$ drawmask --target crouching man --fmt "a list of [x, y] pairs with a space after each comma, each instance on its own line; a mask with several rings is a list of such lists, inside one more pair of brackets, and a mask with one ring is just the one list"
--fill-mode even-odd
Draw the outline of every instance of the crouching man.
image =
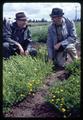
[[10, 24], [5, 20], [3, 23], [3, 56], [4, 58], [8, 58], [12, 55], [16, 55], [14, 54], [17, 53], [21, 55], [25, 55], [26, 56], [30, 54], [32, 56], [36, 56], [37, 54], [37, 53], [36, 49], [32, 47], [32, 43], [31, 34], [28, 28], [27, 21], [28, 23], [27, 18], [24, 13], [25, 12], [18, 12], [20, 13], [16, 13], [16, 17], [15, 19], [16, 21], [11, 24]]
[[76, 31], [75, 27], [74, 22], [73, 22], [68, 19], [67, 19], [63, 16], [64, 14], [62, 9], [58, 8], [54, 8], [53, 7], [52, 12], [50, 15], [52, 20], [52, 24], [49, 26], [48, 31], [47, 45], [48, 51], [48, 55], [49, 61], [54, 61], [52, 62], [57, 61], [55, 62], [57, 66], [62, 67], [64, 67], [65, 63], [66, 53], [68, 52], [70, 55], [72, 59], [76, 59], [78, 58], [77, 53], [75, 46], [75, 43], [77, 38]]

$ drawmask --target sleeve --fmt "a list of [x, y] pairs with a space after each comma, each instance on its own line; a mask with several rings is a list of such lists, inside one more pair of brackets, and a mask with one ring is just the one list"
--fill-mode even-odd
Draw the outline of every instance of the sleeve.
[[53, 50], [52, 43], [53, 45], [52, 40], [51, 30], [49, 26], [48, 30], [47, 43], [48, 56], [49, 59], [52, 59], [53, 57]]
[[68, 31], [68, 37], [64, 40], [61, 42], [62, 46], [67, 45], [71, 43], [74, 43], [76, 41], [77, 37], [75, 25], [73, 21], [71, 22], [70, 20], [68, 24], [67, 22], [68, 25], [66, 25], [70, 27], [67, 27]]
[[27, 32], [28, 36], [27, 34], [28, 40], [30, 42], [32, 42], [31, 30], [30, 32], [29, 28]]
[[15, 42], [12, 38], [11, 40], [12, 31], [10, 23], [6, 22], [7, 23], [3, 24], [3, 42], [8, 42], [12, 44], [16, 44], [16, 40]]

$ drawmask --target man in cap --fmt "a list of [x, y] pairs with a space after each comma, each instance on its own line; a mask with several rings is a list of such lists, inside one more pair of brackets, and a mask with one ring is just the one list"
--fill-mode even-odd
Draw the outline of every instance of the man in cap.
[[29, 55], [29, 54], [33, 56], [36, 56], [37, 54], [37, 52], [35, 48], [32, 48], [32, 43], [31, 34], [28, 28], [27, 22], [27, 18], [25, 14], [23, 13], [25, 12], [18, 12], [20, 13], [16, 13], [16, 17], [15, 20], [17, 20], [10, 25], [8, 22], [4, 22], [3, 27], [3, 57], [5, 58], [9, 58], [10, 56], [15, 54], [16, 53], [20, 54], [21, 55]]
[[75, 27], [74, 22], [70, 21], [71, 20], [64, 18], [66, 17], [63, 17], [64, 14], [62, 9], [58, 8], [54, 8], [53, 7], [52, 12], [50, 15], [52, 20], [52, 24], [49, 26], [48, 31], [47, 45], [48, 49], [48, 55], [49, 61], [52, 61], [52, 59], [54, 63], [59, 67], [64, 68], [65, 62], [66, 59], [64, 59], [68, 57], [66, 55], [67, 51], [70, 55], [72, 59], [76, 59], [78, 58], [75, 46], [75, 43], [77, 38], [76, 31]]

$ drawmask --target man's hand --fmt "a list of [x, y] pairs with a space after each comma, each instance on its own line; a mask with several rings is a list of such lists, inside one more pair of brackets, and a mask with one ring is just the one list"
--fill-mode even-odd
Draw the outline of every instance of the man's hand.
[[61, 44], [61, 42], [57, 43], [55, 46], [54, 44], [54, 49], [57, 50], [60, 48]]
[[21, 45], [19, 43], [17, 44], [19, 51], [20, 49], [20, 55], [24, 55], [24, 51]]
[[29, 51], [27, 49], [24, 54], [26, 55], [24, 56], [28, 56], [29, 55]]
[[50, 59], [47, 61], [51, 64], [53, 64], [53, 61]]

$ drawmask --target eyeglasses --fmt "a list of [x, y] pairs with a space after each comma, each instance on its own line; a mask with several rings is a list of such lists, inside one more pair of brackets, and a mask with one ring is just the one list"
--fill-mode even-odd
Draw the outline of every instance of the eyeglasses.
[[25, 19], [18, 19], [18, 21], [28, 21]]
[[54, 19], [54, 18], [57, 19], [55, 18], [61, 19], [63, 17], [61, 16], [55, 16], [51, 18]]

